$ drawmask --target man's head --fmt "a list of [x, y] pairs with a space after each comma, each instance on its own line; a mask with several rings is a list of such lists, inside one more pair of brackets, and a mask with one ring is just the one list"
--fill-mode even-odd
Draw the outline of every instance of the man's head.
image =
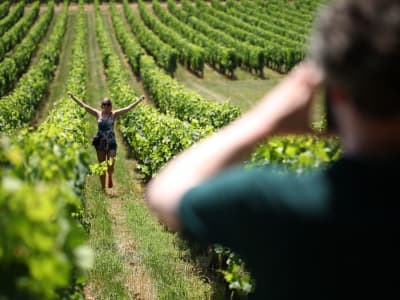
[[323, 12], [319, 20], [316, 24], [316, 28], [311, 40], [310, 56], [321, 68], [325, 74], [327, 84], [341, 88], [348, 96], [355, 108], [365, 117], [369, 119], [386, 119], [400, 116], [400, 0], [338, 0], [333, 2], [327, 10]]

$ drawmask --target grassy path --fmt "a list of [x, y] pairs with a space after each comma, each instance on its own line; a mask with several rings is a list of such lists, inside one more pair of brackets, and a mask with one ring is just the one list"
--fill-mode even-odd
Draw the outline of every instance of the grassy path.
[[[134, 201], [142, 197], [142, 188], [138, 181], [133, 179], [134, 161], [127, 158], [127, 154], [121, 138], [117, 133], [117, 141], [119, 145], [116, 166], [114, 189], [106, 195], [100, 192], [99, 178], [94, 176], [88, 178], [85, 190], [86, 209], [91, 226], [90, 237], [90, 243], [96, 254], [96, 261], [94, 270], [90, 274], [90, 282], [87, 288], [87, 298], [102, 299], [156, 299], [154, 284], [136, 253], [136, 247], [126, 220], [122, 205], [127, 201]], [[98, 106], [100, 100], [107, 92], [107, 87], [102, 66], [101, 58], [96, 40], [93, 7], [87, 7], [89, 31], [89, 63], [90, 67], [88, 77], [89, 86], [88, 95], [88, 102], [94, 106]], [[95, 122], [91, 122], [91, 135], [95, 134], [96, 129]], [[93, 150], [92, 163], [97, 162]]]
[[136, 243], [137, 237], [133, 234], [128, 222], [126, 206], [129, 206], [138, 201], [142, 201], [143, 195], [143, 190], [136, 173], [134, 171], [136, 162], [128, 158], [127, 151], [124, 146], [121, 136], [117, 130], [117, 141], [120, 146], [119, 149], [118, 160], [116, 164], [115, 183], [112, 194], [109, 199], [108, 210], [112, 223], [112, 229], [117, 247], [117, 251], [122, 260], [123, 271], [125, 280], [125, 286], [131, 299], [140, 299], [153, 300], [157, 299], [157, 295], [156, 286], [145, 266], [143, 260], [139, 254]]
[[[86, 288], [86, 293], [87, 299], [130, 299], [124, 285], [124, 279], [122, 265], [122, 260], [118, 254], [112, 230], [111, 221], [107, 209], [109, 198], [101, 192], [98, 176], [89, 176], [87, 180], [85, 188], [85, 211], [87, 220], [90, 224], [90, 228], [89, 243], [95, 252], [95, 265], [89, 276], [89, 283]], [[103, 73], [102, 64], [98, 50], [96, 41], [93, 8], [86, 7], [88, 26], [88, 92], [86, 101], [91, 105], [97, 107], [100, 100], [104, 96], [107, 89]], [[96, 131], [96, 123], [93, 118], [90, 123], [90, 135], [93, 136]], [[95, 151], [90, 148], [91, 163], [96, 163]]]
[[[47, 112], [50, 110], [55, 101], [59, 99], [62, 94], [66, 93], [65, 89], [65, 85], [71, 66], [72, 44], [74, 36], [74, 32], [76, 16], [76, 10], [69, 8], [69, 11], [67, 27], [59, 59], [57, 68], [53, 79], [49, 87], [48, 92], [46, 99], [42, 100], [40, 105], [38, 109], [38, 113], [33, 120], [31, 125], [35, 126], [41, 123], [46, 117]], [[53, 18], [55, 19], [60, 12], [56, 12]]]

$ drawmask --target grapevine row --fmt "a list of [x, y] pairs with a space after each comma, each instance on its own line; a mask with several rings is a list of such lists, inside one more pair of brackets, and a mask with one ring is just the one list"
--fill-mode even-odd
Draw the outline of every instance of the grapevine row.
[[7, 131], [14, 128], [18, 128], [25, 125], [32, 117], [39, 103], [46, 92], [47, 88], [53, 77], [53, 72], [56, 66], [61, 49], [62, 41], [66, 28], [68, 13], [68, 7], [64, 6], [62, 13], [58, 17], [53, 30], [46, 44], [43, 48], [35, 65], [32, 66], [27, 73], [22, 76], [12, 93], [2, 98], [0, 101], [8, 104], [3, 106], [0, 112], [0, 131]]
[[[277, 0], [268, 1], [271, 2], [266, 6], [274, 6], [280, 9], [281, 12], [286, 13], [287, 13], [288, 16], [293, 17], [298, 16], [296, 17], [302, 18], [306, 17], [309, 21], [312, 21], [317, 8], [322, 1], [319, 0], [315, 1], [307, 1], [309, 0], [301, 1], [297, 1], [290, 3], [284, 2]], [[245, 1], [249, 2], [251, 1], [247, 0]], [[265, 6], [265, 1], [264, 4]]]
[[[270, 10], [261, 6], [257, 11], [262, 11], [264, 18], [257, 20], [262, 23], [260, 23], [260, 28], [266, 28], [263, 26], [268, 26], [271, 24], [275, 25], [275, 27], [281, 27], [283, 31], [286, 27], [289, 32], [296, 33], [302, 36], [306, 39], [308, 36], [310, 24], [309, 22], [304, 20], [305, 19], [300, 19], [289, 17], [283, 13], [276, 11]], [[229, 0], [227, 0], [226, 5], [222, 5], [216, 6], [214, 4], [219, 1], [215, 0], [213, 5], [215, 7], [224, 11], [228, 11], [233, 15], [239, 18], [243, 19], [243, 14], [248, 15], [242, 11], [240, 6], [236, 2]], [[253, 23], [258, 24], [256, 19], [250, 19]], [[252, 1], [250, 5], [255, 5]]]
[[140, 57], [140, 64], [141, 78], [146, 89], [150, 94], [153, 100], [163, 113], [167, 113], [184, 121], [190, 122], [194, 127], [208, 128], [208, 130], [212, 130], [220, 128], [226, 125], [238, 117], [240, 113], [238, 108], [228, 104], [223, 104], [203, 98], [195, 92], [186, 91], [184, 86], [166, 74], [159, 70], [153, 59], [147, 56]]
[[339, 141], [335, 138], [320, 138], [316, 136], [305, 135], [303, 136], [294, 136], [276, 137], [272, 138], [266, 143], [261, 144], [252, 154], [249, 160], [249, 164], [264, 165], [270, 165], [279, 164], [285, 171], [295, 171], [299, 174], [303, 173], [310, 169], [320, 168], [338, 159], [341, 154], [341, 149]]
[[0, 20], [0, 36], [1, 36], [14, 24], [18, 21], [23, 14], [24, 11], [25, 1], [21, 1], [16, 4], [15, 5], [6, 17]]
[[263, 28], [268, 28], [271, 23], [284, 29], [288, 28], [294, 31], [298, 32], [304, 36], [308, 34], [309, 26], [310, 28], [309, 22], [306, 22], [302, 19], [288, 18], [283, 14], [278, 13], [269, 8], [263, 9], [262, 17], [256, 16], [255, 17], [253, 9], [247, 8], [233, 0], [227, 0], [226, 6], [228, 13], [235, 17], [240, 19], [252, 25]]
[[[37, 138], [38, 141], [47, 141], [49, 144], [58, 145], [58, 149], [48, 148], [49, 151], [63, 152], [58, 154], [63, 160], [70, 161], [69, 166], [58, 160], [52, 162], [48, 161], [41, 162], [50, 168], [44, 168], [41, 176], [45, 179], [49, 180], [53, 178], [64, 178], [71, 180], [72, 186], [78, 190], [82, 190], [85, 180], [85, 176], [86, 172], [76, 172], [75, 163], [80, 164], [80, 162], [87, 164], [84, 146], [87, 142], [86, 134], [88, 127], [87, 117], [85, 118], [85, 111], [74, 103], [66, 94], [57, 101], [45, 120], [31, 135]], [[87, 29], [83, 1], [81, 1], [75, 27], [76, 32], [72, 46], [72, 57], [71, 68], [66, 83], [66, 89], [72, 92], [80, 98], [85, 98], [86, 90], [86, 84], [87, 56], [86, 52], [87, 42]], [[63, 13], [63, 18], [67, 19], [67, 12]], [[42, 155], [40, 151], [35, 155]], [[68, 168], [68, 172], [65, 172], [65, 168]]]
[[[233, 77], [235, 69], [237, 65], [237, 59], [234, 50], [219, 44], [201, 33], [194, 30], [189, 26], [180, 21], [174, 16], [161, 7], [158, 0], [153, 0], [153, 9], [155, 13], [162, 22], [180, 33], [184, 38], [201, 47], [205, 50], [205, 59], [207, 63], [220, 72], [225, 75], [227, 71], [229, 77]], [[176, 9], [176, 6], [171, 6], [170, 10]], [[168, 0], [169, 5], [173, 5], [172, 1]]]
[[173, 74], [177, 68], [177, 64], [178, 52], [173, 48], [167, 44], [161, 41], [158, 36], [154, 34], [151, 30], [146, 27], [143, 23], [133, 12], [129, 6], [128, 2], [124, 0], [124, 11], [131, 26], [131, 27], [140, 43], [148, 52], [156, 58], [158, 64], [165, 69], [168, 73]]
[[40, 18], [23, 41], [17, 47], [12, 55], [12, 56], [5, 58], [0, 64], [0, 96], [3, 96], [9, 92], [14, 86], [15, 82], [26, 69], [30, 61], [33, 54], [37, 48], [41, 39], [46, 33], [54, 13], [54, 2], [50, 2], [46, 11]]
[[302, 10], [300, 11], [310, 12], [315, 14], [319, 7], [323, 6], [326, 2], [325, 0], [303, 0], [305, 1], [297, 2], [293, 3], [295, 8], [298, 9]]
[[[223, 45], [226, 45], [234, 49], [238, 59], [238, 64], [249, 69], [250, 70], [254, 70], [259, 72], [262, 77], [263, 75], [263, 69], [265, 62], [264, 51], [262, 48], [250, 45], [249, 43], [244, 43], [240, 42], [228, 35], [221, 31], [216, 30], [206, 23], [195, 17], [181, 10], [177, 14], [177, 9], [171, 9], [170, 11], [178, 18], [183, 22], [187, 23], [194, 29], [206, 35], [210, 38], [213, 39]], [[173, 7], [173, 1], [168, 1], [169, 7]]]
[[22, 17], [14, 26], [3, 35], [0, 41], [0, 62], [5, 57], [6, 53], [12, 49], [15, 45], [21, 41], [21, 40], [26, 34], [36, 19], [38, 15], [40, 6], [40, 2], [36, 1], [33, 5], [29, 12]]
[[271, 33], [266, 37], [262, 38], [258, 35], [253, 34], [252, 26], [248, 26], [248, 31], [240, 29], [246, 29], [246, 24], [240, 24], [241, 22], [234, 21], [238, 26], [232, 26], [228, 20], [229, 19], [237, 20], [221, 12], [217, 18], [208, 13], [211, 12], [217, 12], [211, 8], [200, 0], [195, 2], [203, 8], [199, 9], [196, 9], [190, 5], [187, 1], [183, 1], [184, 8], [192, 14], [196, 15], [204, 21], [211, 25], [215, 28], [225, 32], [231, 36], [243, 42], [249, 42], [254, 45], [259, 46], [264, 50], [265, 62], [267, 66], [281, 72], [286, 72], [300, 61], [301, 61], [304, 56], [304, 45], [292, 41], [288, 41], [284, 38], [275, 34]]
[[[312, 21], [308, 16], [307, 18], [308, 13], [303, 15], [299, 18], [286, 13], [286, 11], [290, 9], [290, 7], [287, 3], [282, 6], [282, 3], [270, 1], [266, 7], [265, 2], [257, 1], [248, 1], [246, 0], [242, 3], [249, 9], [255, 10], [259, 13], [265, 14], [268, 19], [273, 19], [277, 22], [281, 20], [287, 24], [293, 30], [298, 31], [306, 35], [308, 34], [308, 30]], [[231, 5], [231, 1], [230, 3], [227, 5]]]
[[[268, 3], [267, 7], [269, 7], [277, 11], [279, 10], [280, 12], [286, 14], [288, 18], [289, 17], [297, 19], [302, 19], [310, 23], [313, 21], [315, 11], [312, 11], [312, 12], [308, 9], [304, 9], [303, 4], [298, 5], [297, 7], [293, 7], [293, 6], [287, 3], [283, 3], [279, 1], [274, 0], [269, 3]], [[249, 3], [251, 2], [246, 0], [248, 4]]]
[[1, 4], [0, 5], [0, 19], [1, 19], [7, 15], [9, 11], [10, 2], [9, 1], [5, 1]]
[[136, 76], [139, 77], [140, 75], [140, 57], [145, 54], [144, 49], [132, 38], [132, 34], [128, 33], [128, 31], [119, 14], [116, 10], [115, 5], [111, 5], [110, 7], [113, 26], [115, 30], [116, 37], [120, 44], [124, 53], [128, 60]]
[[179, 59], [181, 63], [186, 65], [190, 70], [197, 74], [201, 76], [203, 75], [205, 58], [205, 51], [200, 47], [192, 44], [178, 34], [173, 30], [166, 26], [150, 13], [147, 8], [143, 1], [139, 0], [138, 5], [141, 16], [145, 24], [166, 43], [177, 50], [179, 54]]
[[302, 48], [306, 39], [306, 35], [290, 29], [290, 25], [281, 20], [278, 25], [269, 17], [264, 18], [263, 20], [269, 27], [261, 27], [249, 24], [238, 18], [232, 16], [228, 13], [226, 13], [227, 7], [217, 0], [212, 0], [212, 8], [201, 1], [196, 0], [196, 4], [203, 12], [213, 16], [236, 27], [241, 29], [249, 34], [251, 34], [260, 39], [266, 39], [270, 42], [276, 43], [294, 48]]
[[[299, 8], [292, 8], [286, 3], [278, 1], [258, 2], [256, 6], [253, 1], [246, 1], [242, 3], [245, 5], [241, 7], [245, 13], [246, 12], [253, 11], [257, 14], [254, 16], [258, 17], [262, 15], [260, 12], [260, 6], [262, 12], [272, 13], [278, 15], [282, 17], [286, 20], [291, 20], [294, 22], [298, 22], [305, 25], [310, 24], [313, 20], [313, 15], [309, 11], [305, 12], [299, 12]], [[230, 0], [229, 0], [229, 2], [235, 2]]]
[[[203, 130], [193, 128], [190, 124], [160, 113], [155, 109], [147, 105], [142, 103], [134, 109], [120, 118], [120, 127], [124, 136], [133, 150], [140, 165], [139, 168], [146, 177], [151, 177], [169, 160], [175, 155], [199, 140], [204, 134]], [[122, 107], [134, 101], [137, 96], [126, 81], [125, 71], [122, 66], [117, 55], [113, 53], [112, 49], [111, 42], [106, 34], [100, 13], [98, 2], [96, 4], [96, 31], [98, 42], [100, 47], [111, 96], [117, 105]]]
[[267, 26], [260, 27], [260, 26], [251, 25], [243, 21], [239, 18], [233, 16], [229, 13], [226, 13], [228, 7], [217, 0], [211, 2], [213, 7], [210, 7], [200, 0], [196, 0], [196, 5], [208, 14], [217, 17], [222, 17], [221, 21], [225, 21], [245, 30], [248, 30], [248, 33], [256, 34], [266, 39], [271, 42], [272, 41], [285, 46], [296, 47], [302, 47], [306, 38], [306, 32], [301, 33], [291, 28], [297, 29], [297, 27], [293, 27], [292, 24], [286, 22], [279, 19], [278, 20], [274, 19], [269, 16], [265, 16], [262, 20]]

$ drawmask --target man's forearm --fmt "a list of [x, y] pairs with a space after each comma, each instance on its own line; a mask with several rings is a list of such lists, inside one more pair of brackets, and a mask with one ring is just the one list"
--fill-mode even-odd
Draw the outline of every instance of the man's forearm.
[[259, 120], [263, 116], [260, 112], [252, 111], [222, 130], [193, 146], [189, 149], [179, 155], [166, 166], [148, 186], [147, 195], [150, 204], [159, 214], [160, 219], [172, 229], [179, 229], [179, 224], [177, 218], [171, 217], [176, 211], [178, 202], [187, 190], [199, 184], [207, 178], [216, 174], [227, 167], [240, 161], [249, 154], [254, 147], [269, 131], [272, 133], [273, 124], [267, 125], [260, 130], [261, 122], [266, 120]]

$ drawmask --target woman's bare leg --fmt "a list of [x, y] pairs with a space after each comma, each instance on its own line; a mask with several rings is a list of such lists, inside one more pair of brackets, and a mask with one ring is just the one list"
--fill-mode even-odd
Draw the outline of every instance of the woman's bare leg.
[[111, 159], [112, 160], [112, 164], [108, 166], [108, 187], [111, 188], [113, 187], [113, 182], [112, 177], [114, 170], [115, 158], [116, 154], [115, 150], [112, 150], [108, 152], [107, 159]]
[[[106, 159], [106, 152], [104, 151], [97, 150], [97, 155], [99, 163], [104, 162]], [[105, 173], [101, 175], [100, 176], [100, 180], [101, 186], [103, 191], [105, 191], [106, 181], [106, 175]]]

